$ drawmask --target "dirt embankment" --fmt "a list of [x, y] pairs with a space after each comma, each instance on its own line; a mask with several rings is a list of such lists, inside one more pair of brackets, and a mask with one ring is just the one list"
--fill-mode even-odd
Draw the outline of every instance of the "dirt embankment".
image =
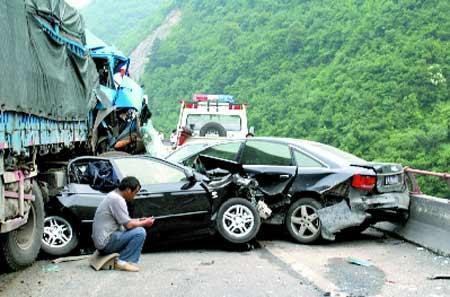
[[145, 65], [150, 61], [151, 53], [154, 43], [157, 39], [162, 40], [166, 38], [170, 31], [172, 27], [176, 25], [181, 19], [181, 11], [178, 9], [170, 12], [162, 24], [158, 27], [144, 40], [134, 49], [130, 56], [131, 60], [130, 69], [131, 76], [138, 82], [144, 72]]

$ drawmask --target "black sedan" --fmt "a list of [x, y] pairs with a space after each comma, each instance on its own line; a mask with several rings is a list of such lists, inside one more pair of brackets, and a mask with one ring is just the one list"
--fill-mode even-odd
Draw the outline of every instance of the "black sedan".
[[159, 159], [141, 156], [116, 156], [114, 157], [82, 157], [72, 160], [68, 165], [68, 183], [64, 190], [47, 205], [47, 214], [44, 224], [44, 235], [42, 241], [42, 249], [47, 253], [53, 255], [65, 255], [77, 247], [82, 230], [90, 229], [96, 209], [108, 192], [115, 188], [119, 181], [126, 176], [135, 176], [141, 182], [142, 188], [129, 208], [131, 216], [136, 218], [154, 216], [156, 222], [149, 230], [149, 234], [160, 236], [164, 234], [176, 237], [191, 235], [211, 234], [218, 231], [223, 238], [232, 243], [244, 243], [254, 238], [259, 230], [260, 220], [254, 199], [238, 196], [232, 191], [234, 182], [241, 191], [252, 180], [233, 177], [229, 174], [222, 179], [212, 180], [195, 172], [191, 169]]
[[205, 147], [191, 148], [183, 147], [168, 156], [168, 160], [181, 163], [187, 166], [198, 167], [198, 155], [211, 157], [205, 167], [209, 169], [220, 165], [215, 164], [214, 158], [231, 160], [241, 164], [248, 175], [255, 178], [259, 183], [264, 201], [272, 211], [271, 216], [266, 219], [264, 223], [283, 224], [291, 236], [300, 243], [311, 243], [322, 237], [333, 241], [336, 234], [342, 231], [361, 231], [367, 228], [370, 224], [381, 221], [401, 221], [407, 218], [410, 199], [405, 180], [403, 168], [400, 164], [368, 162], [351, 154], [325, 144], [305, 140], [269, 137], [265, 138], [255, 137], [254, 138], [223, 142]]

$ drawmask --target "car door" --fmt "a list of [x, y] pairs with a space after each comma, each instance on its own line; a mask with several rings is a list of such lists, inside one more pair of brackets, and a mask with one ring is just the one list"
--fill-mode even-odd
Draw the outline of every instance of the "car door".
[[294, 160], [298, 167], [298, 171], [297, 176], [294, 182], [292, 187], [292, 191], [295, 192], [310, 191], [311, 187], [315, 187], [318, 182], [328, 176], [333, 172], [327, 164], [323, 161], [305, 151], [301, 150], [299, 147], [295, 147], [292, 149]]
[[290, 147], [287, 144], [263, 140], [247, 140], [240, 157], [240, 161], [246, 173], [255, 178], [256, 178], [261, 188], [268, 193], [272, 195], [282, 192], [288, 189], [296, 175], [297, 169], [292, 159], [292, 155]]
[[[69, 182], [67, 186], [67, 190], [57, 197], [62, 205], [67, 208], [83, 223], [92, 223], [98, 205], [105, 199], [106, 195], [114, 186], [116, 179], [112, 165], [108, 160], [100, 158], [79, 158], [74, 160], [70, 163], [68, 168], [69, 178]], [[110, 171], [110, 174], [105, 174], [105, 172], [101, 172], [102, 177], [104, 177], [109, 180], [102, 181], [94, 175], [100, 176], [97, 170], [100, 166], [105, 171]]]
[[164, 161], [153, 158], [137, 157], [116, 159], [114, 162], [117, 167], [121, 177], [130, 176], [135, 176], [140, 182], [142, 186], [140, 191], [136, 196], [132, 205], [133, 211], [134, 218], [154, 216], [156, 220], [153, 228], [160, 231], [175, 229], [179, 230], [186, 229], [194, 229], [208, 223], [211, 207], [211, 205], [208, 192], [196, 181], [188, 180], [183, 168]]

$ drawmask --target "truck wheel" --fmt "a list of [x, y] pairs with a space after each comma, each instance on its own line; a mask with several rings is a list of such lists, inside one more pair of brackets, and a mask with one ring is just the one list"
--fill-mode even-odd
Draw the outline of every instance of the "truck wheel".
[[50, 255], [56, 256], [60, 256], [68, 254], [77, 247], [78, 243], [78, 235], [72, 223], [68, 220], [59, 215], [50, 215], [45, 218], [44, 223], [44, 231], [42, 239], [42, 245], [41, 249], [46, 253]]
[[226, 136], [226, 131], [224, 127], [220, 124], [215, 122], [210, 122], [208, 123], [207, 123], [200, 129], [199, 134], [200, 136], [204, 136], [208, 134], [213, 134], [217, 136], [224, 137]]
[[27, 223], [19, 228], [4, 235], [2, 246], [2, 252], [6, 265], [12, 270], [18, 270], [30, 265], [33, 263], [37, 256], [41, 246], [41, 240], [43, 232], [44, 210], [44, 206], [42, 194], [40, 188], [35, 181], [33, 184], [33, 192], [35, 199], [30, 209]]
[[261, 224], [259, 215], [255, 207], [248, 201], [242, 198], [233, 198], [224, 202], [219, 209], [216, 223], [218, 231], [224, 239], [232, 243], [245, 243], [253, 239], [257, 234]]
[[287, 212], [286, 217], [285, 224], [286, 228], [293, 239], [300, 243], [305, 243], [303, 244], [311, 243], [319, 239], [321, 235], [321, 223], [317, 213], [318, 209], [322, 208], [322, 205], [317, 201], [311, 198], [302, 198], [292, 204]]

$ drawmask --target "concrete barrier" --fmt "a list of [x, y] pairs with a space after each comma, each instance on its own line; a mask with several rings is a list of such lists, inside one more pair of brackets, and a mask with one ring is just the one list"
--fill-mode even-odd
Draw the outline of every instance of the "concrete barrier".
[[409, 241], [424, 247], [442, 255], [450, 256], [450, 200], [438, 198], [421, 194], [411, 194], [410, 216], [406, 224], [402, 226], [390, 223], [379, 223], [374, 226], [384, 231], [391, 232]]

